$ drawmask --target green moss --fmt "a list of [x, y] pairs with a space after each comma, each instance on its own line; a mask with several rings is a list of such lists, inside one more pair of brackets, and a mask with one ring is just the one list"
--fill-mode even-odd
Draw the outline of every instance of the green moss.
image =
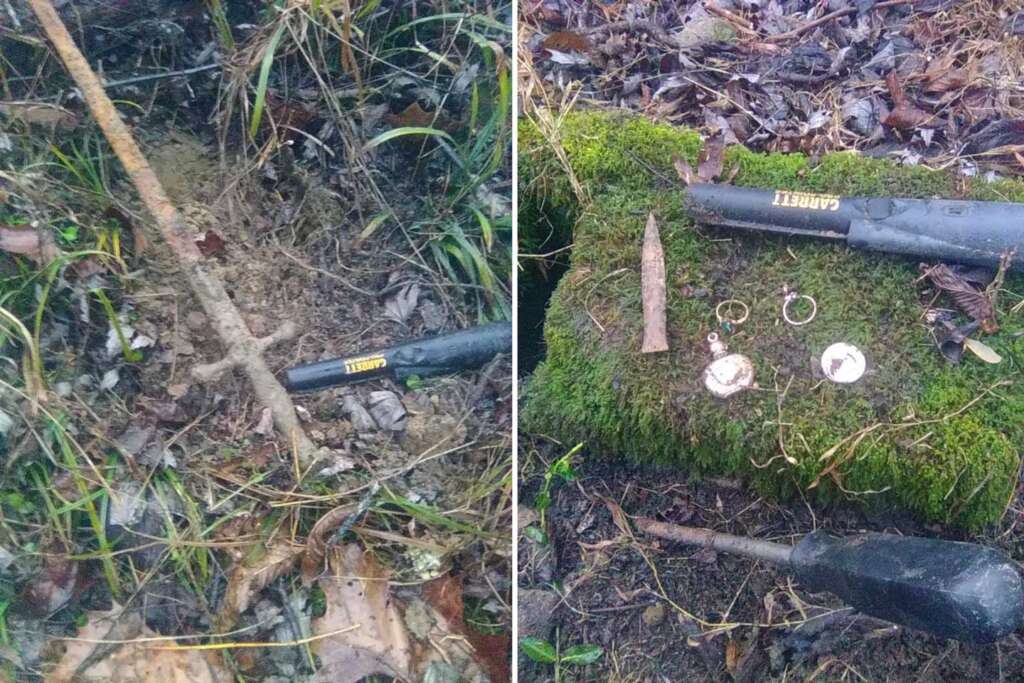
[[[784, 497], [808, 490], [824, 502], [848, 497], [874, 506], [899, 506], [929, 520], [976, 528], [999, 519], [1014, 488], [1024, 430], [1024, 382], [1019, 381], [1024, 355], [1021, 315], [1010, 313], [1013, 297], [1000, 297], [1002, 333], [985, 339], [1005, 360], [990, 366], [970, 357], [955, 367], [940, 358], [923, 323], [913, 260], [853, 251], [831, 242], [731, 234], [690, 223], [670, 159], [678, 153], [695, 162], [700, 142], [695, 134], [638, 118], [579, 112], [565, 119], [561, 140], [574, 173], [592, 200], [580, 206], [550, 146], [528, 124], [520, 127], [521, 234], [531, 235], [543, 216], [575, 217], [572, 264], [552, 297], [545, 326], [547, 356], [530, 381], [523, 415], [525, 428], [573, 442], [585, 440], [593, 452], [677, 465], [696, 474], [741, 475], [765, 495]], [[739, 166], [736, 184], [857, 195], [943, 196], [1024, 201], [1024, 183], [963, 184], [963, 179], [920, 168], [907, 168], [846, 153], [830, 155], [815, 163], [801, 155], [759, 154], [735, 147], [727, 153], [727, 167]], [[751, 305], [751, 319], [727, 339], [731, 349], [754, 359], [760, 388], [724, 401], [714, 399], [702, 388], [701, 371], [710, 359], [704, 338], [715, 328], [714, 304], [735, 296]], [[661, 228], [669, 290], [670, 353], [650, 357], [640, 354], [641, 320], [639, 258], [644, 219], [653, 210]], [[824, 381], [813, 370], [824, 347], [840, 339], [860, 346], [869, 360], [869, 374], [857, 384], [842, 387]], [[784, 284], [817, 297], [819, 313], [813, 324], [798, 329], [781, 323], [779, 308]], [[1006, 289], [1024, 292], [1024, 278], [1010, 276]]]

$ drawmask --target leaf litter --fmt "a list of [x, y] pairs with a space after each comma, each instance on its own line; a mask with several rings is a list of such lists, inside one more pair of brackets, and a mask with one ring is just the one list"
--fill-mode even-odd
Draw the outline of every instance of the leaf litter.
[[973, 161], [998, 174], [1024, 174], [1024, 168], [1013, 152], [1024, 145], [1024, 94], [1017, 85], [1024, 80], [1024, 51], [1018, 30], [1024, 10], [1020, 3], [990, 0], [915, 2], [799, 2], [724, 0], [662, 4], [633, 0], [608, 7], [598, 3], [582, 5], [561, 0], [529, 0], [521, 6], [521, 47], [532, 67], [525, 72], [534, 102], [557, 102], [570, 93], [578, 104], [628, 109], [709, 133], [724, 131], [728, 140], [758, 150], [815, 153], [847, 149], [912, 163], [970, 168]]

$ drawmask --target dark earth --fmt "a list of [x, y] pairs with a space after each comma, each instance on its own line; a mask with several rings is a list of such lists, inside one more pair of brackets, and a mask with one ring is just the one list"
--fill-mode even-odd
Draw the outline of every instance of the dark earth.
[[[786, 573], [771, 565], [646, 537], [631, 525], [632, 536], [617, 525], [609, 508], [609, 500], [630, 517], [643, 517], [790, 544], [817, 528], [840, 536], [872, 531], [973, 541], [996, 547], [1017, 558], [1024, 550], [1024, 539], [1017, 528], [1024, 517], [1021, 487], [1002, 524], [984, 537], [965, 538], [900, 516], [866, 515], [851, 506], [817, 509], [798, 503], [782, 506], [760, 499], [734, 480], [691, 481], [681, 472], [607, 461], [593, 454], [578, 458], [575, 481], [555, 484], [545, 526], [551, 546], [539, 545], [521, 531], [540, 522], [529, 507], [541, 486], [544, 462], [562, 455], [566, 449], [538, 437], [521, 443], [520, 536], [519, 542], [520, 628], [542, 632], [551, 627], [564, 648], [586, 642], [604, 647], [602, 660], [585, 668], [563, 670], [563, 680], [614, 681], [1015, 681], [1024, 678], [1024, 641], [1016, 634], [990, 646], [947, 641], [854, 613], [828, 594], [807, 594]], [[551, 666], [535, 664], [520, 656], [521, 680], [551, 680]]]

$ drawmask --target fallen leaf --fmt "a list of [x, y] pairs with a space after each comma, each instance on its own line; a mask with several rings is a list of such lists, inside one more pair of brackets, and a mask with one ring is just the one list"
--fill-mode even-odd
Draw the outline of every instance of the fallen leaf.
[[719, 134], [712, 137], [707, 140], [701, 150], [698, 157], [698, 168], [697, 175], [699, 180], [706, 183], [711, 182], [722, 173], [724, 160], [724, 151], [725, 147], [722, 135]]
[[891, 71], [886, 79], [889, 90], [894, 103], [894, 109], [882, 120], [883, 124], [894, 128], [905, 129], [916, 128], [931, 120], [933, 116], [910, 103], [907, 99], [894, 71]]
[[964, 151], [970, 154], [977, 154], [1001, 147], [1024, 145], [1024, 117], [1014, 119], [1000, 119], [993, 121], [970, 135]]
[[[173, 642], [158, 643], [163, 647], [157, 648], [151, 639], [159, 635], [146, 627], [139, 611], [126, 612], [116, 605], [110, 612], [86, 612], [86, 624], [80, 629], [75, 639], [67, 639], [65, 652], [55, 667], [44, 679], [49, 683], [139, 683], [153, 681], [164, 683], [230, 683], [234, 679], [221, 663], [217, 654], [207, 651], [187, 649], [173, 649]], [[114, 648], [101, 641], [127, 640]]]
[[[435, 128], [447, 132], [452, 132], [455, 127], [450, 117], [442, 110], [438, 112], [429, 112], [423, 109], [418, 102], [414, 101], [402, 111], [396, 114], [388, 114], [384, 117], [386, 123], [393, 127]], [[423, 142], [420, 138], [413, 140], [417, 146]]]
[[354, 504], [347, 504], [334, 508], [323, 515], [315, 524], [309, 534], [301, 565], [303, 585], [309, 586], [325, 569], [324, 563], [326, 558], [328, 537], [343, 521], [356, 512], [358, 506]]
[[968, 69], [954, 68], [956, 55], [952, 53], [947, 54], [931, 61], [924, 73], [925, 82], [924, 91], [930, 93], [942, 93], [953, 90], [959, 90], [965, 86], [972, 80], [972, 76]]
[[226, 245], [222, 237], [212, 230], [207, 230], [204, 236], [195, 240], [196, 244], [203, 256], [209, 257], [223, 253], [225, 251]]
[[673, 164], [681, 181], [687, 186], [693, 184], [696, 179], [696, 175], [688, 162], [683, 158], [679, 156], [673, 156]]
[[20, 120], [27, 124], [66, 128], [74, 128], [78, 123], [78, 117], [73, 113], [62, 107], [48, 103], [28, 101], [6, 101], [0, 103], [0, 112], [10, 118]]
[[937, 288], [950, 294], [955, 304], [965, 313], [980, 322], [982, 330], [988, 334], [994, 334], [999, 328], [997, 323], [995, 310], [989, 297], [985, 292], [979, 290], [963, 275], [954, 271], [943, 263], [930, 267], [924, 267], [924, 274]]
[[264, 408], [261, 413], [260, 420], [253, 430], [257, 434], [263, 436], [267, 436], [273, 433], [273, 412], [268, 408]]
[[406, 423], [406, 409], [397, 395], [390, 391], [382, 390], [369, 393], [368, 401], [368, 409], [379, 429], [387, 431], [401, 431], [405, 429]]
[[413, 283], [403, 287], [385, 302], [385, 317], [398, 323], [403, 324], [407, 321], [415, 309], [419, 300], [420, 288], [418, 284]]
[[27, 256], [38, 263], [43, 264], [49, 263], [61, 253], [50, 236], [38, 230], [30, 228], [19, 228], [4, 226], [0, 226], [0, 251]]
[[731, 674], [735, 673], [739, 659], [739, 649], [736, 641], [731, 638], [727, 640], [725, 648], [725, 667], [727, 672]]
[[136, 421], [129, 425], [114, 441], [114, 445], [129, 456], [133, 457], [137, 455], [147, 446], [154, 436], [156, 432], [155, 425], [152, 420], [143, 418]]
[[904, 104], [896, 107], [883, 119], [882, 123], [892, 128], [905, 129], [917, 128], [921, 126], [932, 119], [932, 115], [911, 105]]
[[550, 34], [545, 38], [542, 44], [543, 48], [549, 50], [555, 50], [563, 52], [568, 52], [572, 51], [585, 52], [590, 49], [590, 41], [586, 36], [570, 31], [558, 31]]
[[39, 614], [48, 616], [61, 608], [69, 602], [74, 594], [79, 574], [79, 563], [64, 557], [48, 556], [45, 562], [42, 571], [31, 583], [24, 595], [26, 607]]
[[370, 554], [364, 553], [355, 543], [333, 549], [329, 561], [332, 576], [320, 579], [319, 584], [324, 593], [326, 610], [323, 616], [313, 620], [312, 628], [314, 635], [334, 634], [315, 641], [310, 647], [322, 662], [314, 680], [323, 683], [356, 683], [366, 677], [378, 674], [405, 680], [413, 677], [412, 646], [396, 601], [391, 596], [387, 572]]
[[293, 544], [286, 540], [280, 540], [266, 547], [266, 552], [237, 563], [230, 574], [222, 608], [218, 618], [219, 624], [224, 628], [229, 628], [250, 605], [254, 597], [273, 581], [291, 571], [303, 550], [301, 546]]
[[99, 386], [103, 390], [109, 390], [116, 386], [120, 379], [118, 368], [114, 368], [104, 373]]
[[360, 402], [356, 396], [350, 394], [342, 397], [342, 410], [348, 417], [354, 431], [361, 434], [372, 432], [377, 429], [377, 425], [374, 419], [366, 409]]
[[968, 338], [964, 340], [964, 346], [984, 362], [992, 364], [997, 364], [1001, 362], [1002, 358], [997, 352], [987, 345], [980, 341], [972, 338]]
[[462, 582], [458, 576], [450, 574], [429, 581], [423, 585], [422, 591], [424, 598], [445, 620], [448, 630], [467, 639], [472, 646], [478, 661], [487, 671], [493, 683], [505, 683], [510, 680], [509, 657], [511, 646], [511, 635], [483, 634], [469, 627], [464, 621], [464, 604]]

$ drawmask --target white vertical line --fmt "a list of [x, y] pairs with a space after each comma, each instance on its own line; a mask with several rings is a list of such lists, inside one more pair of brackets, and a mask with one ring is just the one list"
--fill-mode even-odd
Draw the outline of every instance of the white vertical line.
[[519, 0], [512, 0], [512, 59], [511, 68], [512, 90], [512, 159], [512, 217], [513, 221], [512, 238], [513, 247], [512, 272], [512, 310], [513, 332], [512, 372], [513, 376], [512, 411], [512, 469], [513, 483], [512, 506], [512, 562], [511, 566], [512, 598], [512, 644], [511, 651], [512, 681], [518, 681], [518, 643], [519, 639], [518, 620], [518, 562], [519, 446], [519, 385], [518, 381], [519, 345], [518, 279], [519, 275], [518, 258], [519, 225], [518, 216], [519, 201], [518, 190], [518, 141], [517, 137], [519, 116], [518, 46], [519, 28]]

